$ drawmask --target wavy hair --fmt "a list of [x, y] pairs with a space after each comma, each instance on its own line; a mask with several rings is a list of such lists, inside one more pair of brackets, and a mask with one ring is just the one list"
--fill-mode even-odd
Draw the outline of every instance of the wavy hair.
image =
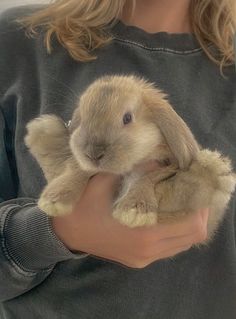
[[[135, 9], [135, 0], [53, 0], [50, 4], [28, 16], [17, 20], [20, 23], [27, 28], [27, 35], [33, 37], [38, 33], [38, 27], [44, 27], [45, 31], [45, 45], [49, 54], [52, 50], [52, 36], [55, 35], [62, 46], [66, 48], [71, 56], [76, 60], [81, 61], [89, 61], [95, 59], [94, 50], [109, 43], [112, 39], [105, 30], [107, 26], [114, 23], [118, 20], [127, 1], [131, 1], [131, 6], [130, 15]], [[200, 45], [210, 59], [222, 68], [232, 64], [234, 60], [234, 36], [236, 28], [236, 7], [235, 0], [191, 0], [190, 5], [190, 13], [192, 29]], [[212, 43], [218, 50], [212, 50]]]

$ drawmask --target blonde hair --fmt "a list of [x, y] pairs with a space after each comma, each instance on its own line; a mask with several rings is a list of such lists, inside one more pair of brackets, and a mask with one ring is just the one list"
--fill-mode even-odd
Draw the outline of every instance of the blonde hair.
[[[64, 46], [75, 60], [82, 61], [90, 61], [97, 57], [92, 53], [95, 49], [103, 46], [109, 43], [113, 38], [106, 32], [106, 28], [118, 20], [127, 0], [54, 0], [49, 5], [42, 9], [35, 12], [29, 16], [16, 20], [27, 28], [27, 36], [36, 36], [38, 27], [45, 27], [45, 42], [48, 53], [52, 52], [52, 36], [55, 35], [62, 46]], [[236, 9], [235, 0], [191, 0], [190, 7], [190, 13], [193, 32], [202, 48], [210, 59], [214, 62], [218, 64], [221, 68], [232, 64], [234, 60], [234, 35], [236, 28]], [[131, 0], [131, 15], [135, 7], [135, 0]], [[213, 44], [217, 49], [217, 53], [212, 48], [209, 44]]]

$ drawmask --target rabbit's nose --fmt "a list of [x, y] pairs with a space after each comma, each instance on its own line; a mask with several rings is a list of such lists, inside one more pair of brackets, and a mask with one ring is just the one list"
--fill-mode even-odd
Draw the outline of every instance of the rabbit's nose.
[[94, 158], [95, 160], [99, 160], [103, 158], [105, 154], [105, 152], [102, 152], [102, 153], [95, 155]]
[[100, 160], [104, 157], [105, 153], [106, 147], [102, 145], [98, 145], [93, 147], [92, 151], [86, 154], [91, 160], [99, 161]]

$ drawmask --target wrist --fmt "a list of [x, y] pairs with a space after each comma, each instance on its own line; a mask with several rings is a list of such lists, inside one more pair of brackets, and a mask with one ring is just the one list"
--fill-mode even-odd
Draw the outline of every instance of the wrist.
[[79, 250], [74, 243], [74, 242], [71, 229], [68, 229], [68, 225], [64, 218], [60, 216], [55, 216], [57, 217], [52, 217], [52, 223], [51, 221], [52, 227], [52, 228], [55, 234], [59, 239], [66, 247], [69, 250], [73, 252], [79, 252]]

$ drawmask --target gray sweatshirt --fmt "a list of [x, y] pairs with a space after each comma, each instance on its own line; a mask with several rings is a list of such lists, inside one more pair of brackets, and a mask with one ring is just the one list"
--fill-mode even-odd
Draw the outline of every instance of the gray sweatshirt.
[[82, 253], [75, 254], [67, 249], [54, 233], [51, 224], [51, 219], [38, 209], [36, 201], [45, 183], [42, 171], [29, 153], [23, 141], [26, 123], [41, 114], [48, 113], [58, 114], [65, 122], [70, 120], [78, 97], [92, 81], [103, 75], [120, 74], [133, 74], [141, 76], [155, 83], [169, 95], [169, 99], [175, 110], [186, 122], [201, 145], [213, 150], [217, 149], [231, 158], [236, 169], [236, 75], [234, 66], [225, 69], [225, 79], [221, 76], [219, 68], [207, 58], [194, 36], [190, 34], [168, 34], [163, 32], [150, 34], [136, 27], [126, 26], [120, 22], [110, 30], [114, 36], [112, 43], [96, 51], [98, 57], [95, 61], [84, 63], [73, 60], [65, 49], [54, 38], [52, 55], [47, 54], [43, 41], [43, 31], [36, 39], [28, 38], [13, 20], [36, 9], [33, 5], [10, 10], [0, 16], [0, 225], [0, 319], [11, 319], [163, 319], [236, 319], [236, 196], [234, 195], [228, 207], [227, 213], [212, 243], [207, 247], [199, 249], [193, 248], [178, 255], [174, 258], [157, 261], [142, 269], [132, 269], [111, 261]]

